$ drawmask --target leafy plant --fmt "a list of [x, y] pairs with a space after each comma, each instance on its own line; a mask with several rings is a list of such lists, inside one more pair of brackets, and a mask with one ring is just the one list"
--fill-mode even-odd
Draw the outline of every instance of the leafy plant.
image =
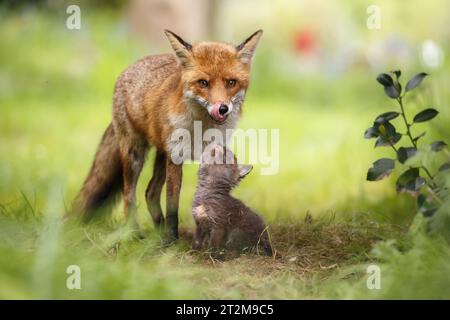
[[[390, 175], [393, 171], [397, 162], [406, 168], [404, 172], [400, 174], [396, 182], [396, 192], [406, 192], [417, 198], [418, 209], [425, 216], [432, 216], [443, 202], [443, 194], [446, 194], [445, 186], [441, 185], [437, 179], [439, 174], [450, 169], [450, 161], [444, 162], [433, 175], [418, 155], [420, 152], [428, 154], [440, 152], [446, 148], [447, 144], [442, 141], [436, 141], [427, 146], [419, 145], [419, 141], [426, 133], [425, 131], [414, 137], [411, 128], [431, 120], [437, 116], [439, 112], [433, 108], [427, 108], [416, 114], [410, 123], [405, 112], [404, 97], [419, 86], [429, 74], [423, 73], [417, 74], [408, 81], [404, 89], [400, 81], [401, 71], [379, 74], [376, 80], [383, 86], [385, 94], [398, 103], [399, 110], [386, 112], [376, 117], [372, 126], [365, 131], [364, 138], [369, 139], [376, 138], [375, 147], [387, 146], [393, 149], [395, 153], [395, 158], [383, 158], [374, 162], [372, 167], [367, 172], [367, 181], [378, 181]], [[396, 127], [391, 121], [401, 116], [404, 127], [404, 132], [398, 132]], [[396, 146], [403, 138], [407, 139], [409, 146]]]

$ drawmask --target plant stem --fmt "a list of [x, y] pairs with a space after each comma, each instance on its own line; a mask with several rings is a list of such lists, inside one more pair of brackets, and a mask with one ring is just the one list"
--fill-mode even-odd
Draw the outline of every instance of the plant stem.
[[398, 151], [396, 147], [392, 144], [393, 143], [389, 141], [390, 146], [391, 146], [397, 155]]
[[420, 167], [424, 170], [431, 180], [433, 180], [433, 177], [427, 168], [423, 166]]
[[431, 186], [433, 189], [436, 188], [436, 184], [434, 182], [434, 178], [429, 171], [425, 166], [422, 166], [419, 168], [423, 169], [428, 176], [429, 177]]
[[442, 205], [443, 203], [443, 202], [440, 198], [432, 188], [429, 187], [431, 186], [426, 186], [428, 187], [427, 190], [430, 195], [434, 198], [436, 202], [438, 202], [439, 205]]
[[400, 106], [401, 110], [401, 114], [405, 124], [407, 132], [406, 133], [409, 137], [413, 145], [417, 150], [417, 144], [414, 140], [411, 133], [410, 128], [411, 125], [408, 122], [405, 113], [402, 98], [402, 96], [400, 96], [397, 100]]
[[[413, 139], [410, 128], [412, 126], [408, 122], [406, 117], [404, 108], [403, 103], [402, 96], [400, 96], [397, 100], [400, 106], [401, 110], [401, 114], [405, 124], [406, 128], [406, 133], [410, 139], [415, 149], [417, 150], [417, 142]], [[422, 168], [428, 176], [430, 180], [430, 184], [432, 189], [436, 188], [436, 185], [434, 181], [433, 177], [429, 171], [425, 166], [421, 166], [420, 168]]]

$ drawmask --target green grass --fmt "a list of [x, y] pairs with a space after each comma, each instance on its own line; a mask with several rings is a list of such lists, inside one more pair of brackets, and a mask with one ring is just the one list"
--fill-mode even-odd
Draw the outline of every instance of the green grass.
[[[365, 221], [352, 226], [337, 222], [331, 217], [305, 222], [293, 222], [289, 224], [277, 224], [270, 227], [273, 243], [282, 256], [276, 259], [254, 255], [246, 255], [226, 261], [213, 260], [190, 250], [190, 231], [183, 230], [181, 238], [177, 244], [169, 247], [163, 246], [160, 238], [154, 233], [144, 240], [127, 240], [118, 233], [122, 226], [108, 224], [81, 226], [74, 224], [63, 225], [58, 218], [50, 215], [42, 220], [34, 218], [31, 214], [17, 222], [17, 212], [5, 213], [1, 216], [2, 232], [0, 275], [4, 290], [0, 292], [0, 298], [97, 298], [130, 299], [134, 298], [161, 299], [230, 298], [293, 299], [326, 297], [322, 289], [334, 279], [338, 270], [342, 273], [342, 268], [367, 263], [372, 259], [366, 254], [374, 241], [379, 240], [381, 235], [399, 235], [401, 230], [394, 226], [380, 226]], [[65, 272], [69, 265], [78, 265], [81, 269], [82, 290], [68, 291], [65, 284], [68, 276]]]
[[[297, 299], [308, 298], [450, 298], [448, 278], [450, 250], [446, 244], [419, 233], [413, 236], [407, 231], [416, 214], [413, 199], [405, 195], [397, 196], [393, 187], [395, 176], [378, 184], [365, 182], [367, 167], [387, 150], [372, 149], [372, 141], [363, 140], [362, 134], [375, 115], [386, 111], [389, 106], [371, 73], [353, 70], [338, 81], [316, 77], [308, 79], [289, 79], [264, 68], [273, 54], [263, 44], [254, 69], [254, 82], [247, 97], [241, 128], [280, 128], [280, 171], [274, 176], [259, 175], [259, 165], [234, 193], [263, 215], [270, 227], [274, 245], [283, 257], [279, 259], [249, 255], [226, 261], [215, 261], [190, 251], [190, 235], [193, 229], [190, 207], [195, 187], [196, 165], [185, 165], [180, 209], [181, 239], [175, 246], [164, 247], [159, 236], [153, 229], [143, 196], [151, 171], [151, 163], [147, 164], [138, 185], [139, 220], [148, 237], [142, 240], [126, 240], [122, 207], [118, 205], [111, 218], [90, 225], [64, 224], [60, 220], [81, 185], [90, 165], [98, 142], [111, 117], [111, 95], [115, 79], [122, 69], [147, 52], [131, 41], [114, 22], [117, 17], [114, 13], [93, 11], [86, 14], [86, 27], [79, 32], [71, 32], [60, 26], [61, 16], [36, 12], [29, 15], [1, 13], [0, 88], [0, 299], [19, 298], [158, 298], [162, 299], [229, 298]], [[382, 290], [368, 290], [365, 284], [365, 269], [371, 262], [382, 265]], [[82, 291], [66, 289], [67, 267], [74, 264], [82, 269]], [[443, 128], [450, 115], [444, 110], [437, 122]], [[445, 92], [437, 90], [437, 101], [449, 101]], [[436, 77], [436, 88], [442, 87], [443, 79]], [[389, 245], [388, 239], [395, 239], [396, 245]]]

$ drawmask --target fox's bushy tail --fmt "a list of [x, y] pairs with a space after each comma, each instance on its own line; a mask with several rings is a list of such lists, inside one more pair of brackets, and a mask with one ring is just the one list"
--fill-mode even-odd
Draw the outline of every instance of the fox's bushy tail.
[[110, 124], [103, 135], [102, 139], [97, 149], [94, 161], [87, 177], [84, 182], [83, 186], [75, 199], [71, 213], [76, 214], [80, 214], [84, 221], [88, 221], [98, 214], [98, 211], [108, 211], [111, 205], [116, 201], [122, 190], [123, 183], [122, 168], [120, 157], [119, 146], [112, 123]]

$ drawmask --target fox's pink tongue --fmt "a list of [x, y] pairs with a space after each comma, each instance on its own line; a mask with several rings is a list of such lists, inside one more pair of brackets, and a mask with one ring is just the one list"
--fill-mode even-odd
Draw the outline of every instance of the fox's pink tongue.
[[223, 122], [225, 120], [225, 116], [221, 115], [219, 111], [220, 107], [222, 103], [215, 103], [213, 106], [213, 107], [210, 114], [216, 121]]

